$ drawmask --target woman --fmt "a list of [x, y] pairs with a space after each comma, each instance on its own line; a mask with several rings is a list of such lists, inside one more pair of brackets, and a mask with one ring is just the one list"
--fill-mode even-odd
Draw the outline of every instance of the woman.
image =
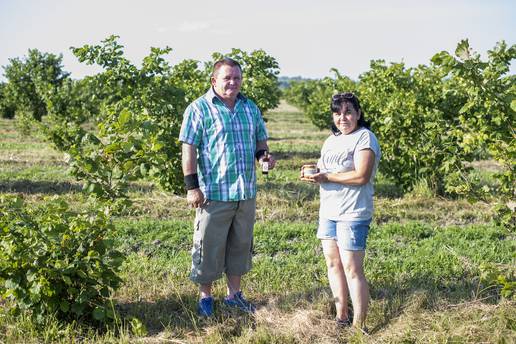
[[322, 148], [317, 166], [320, 172], [309, 176], [301, 175], [302, 179], [320, 184], [320, 201], [319, 224], [317, 236], [321, 241], [328, 270], [328, 276], [336, 307], [336, 320], [338, 325], [343, 326], [351, 325], [351, 318], [347, 305], [348, 294], [351, 298], [354, 313], [352, 325], [364, 330], [369, 298], [369, 290], [363, 267], [367, 237], [373, 213], [373, 182], [381, 154], [379, 145], [375, 135], [371, 132], [362, 112], [358, 98], [353, 93], [340, 93], [332, 96], [331, 107], [333, 119], [332, 129], [333, 135], [327, 138]]

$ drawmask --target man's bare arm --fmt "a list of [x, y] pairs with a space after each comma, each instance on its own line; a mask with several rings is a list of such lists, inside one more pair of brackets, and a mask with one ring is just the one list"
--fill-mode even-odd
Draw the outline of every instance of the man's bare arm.
[[[184, 176], [188, 176], [190, 175], [197, 174], [197, 151], [196, 146], [184, 143], [183, 142], [182, 149], [182, 167]], [[204, 195], [200, 189], [201, 188], [195, 188], [187, 191], [187, 201], [189, 205], [195, 208], [199, 207], [203, 204], [205, 200]]]

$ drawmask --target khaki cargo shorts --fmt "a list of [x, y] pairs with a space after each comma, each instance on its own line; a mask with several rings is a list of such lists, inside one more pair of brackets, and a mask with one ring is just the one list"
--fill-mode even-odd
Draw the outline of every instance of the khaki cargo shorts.
[[195, 283], [208, 284], [220, 278], [223, 274], [241, 276], [251, 269], [252, 261], [253, 226], [255, 221], [256, 199], [226, 202], [209, 200], [201, 207], [196, 209], [196, 215], [194, 223], [194, 229], [192, 255], [192, 266], [190, 278]]

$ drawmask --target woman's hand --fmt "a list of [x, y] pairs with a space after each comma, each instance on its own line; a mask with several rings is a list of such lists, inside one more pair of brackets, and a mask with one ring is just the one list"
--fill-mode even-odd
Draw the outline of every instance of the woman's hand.
[[375, 153], [370, 149], [365, 149], [358, 152], [358, 160], [355, 166], [356, 169], [344, 172], [326, 173], [318, 173], [311, 175], [304, 175], [302, 169], [301, 174], [301, 180], [319, 184], [331, 182], [346, 185], [362, 186], [368, 183], [371, 177], [375, 161]]
[[329, 181], [328, 177], [328, 173], [322, 173], [320, 172], [315, 174], [311, 176], [309, 176], [315, 184], [316, 183], [326, 183]]
[[304, 176], [303, 170], [301, 170], [300, 180], [309, 182], [314, 183], [324, 183], [328, 182], [328, 173], [322, 173], [320, 172], [315, 174], [309, 175]]

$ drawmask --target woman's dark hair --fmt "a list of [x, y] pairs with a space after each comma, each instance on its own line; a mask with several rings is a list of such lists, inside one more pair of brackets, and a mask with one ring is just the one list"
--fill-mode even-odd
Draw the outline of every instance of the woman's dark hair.
[[[332, 96], [330, 107], [332, 113], [336, 113], [341, 111], [344, 104], [351, 104], [356, 112], [360, 112], [360, 118], [358, 119], [357, 126], [360, 127], [364, 127], [368, 129], [370, 128], [370, 124], [365, 120], [363, 111], [362, 111], [359, 100], [353, 93], [349, 92], [339, 93]], [[332, 121], [331, 130], [333, 134], [337, 136], [341, 134], [340, 130], [336, 126]]]

